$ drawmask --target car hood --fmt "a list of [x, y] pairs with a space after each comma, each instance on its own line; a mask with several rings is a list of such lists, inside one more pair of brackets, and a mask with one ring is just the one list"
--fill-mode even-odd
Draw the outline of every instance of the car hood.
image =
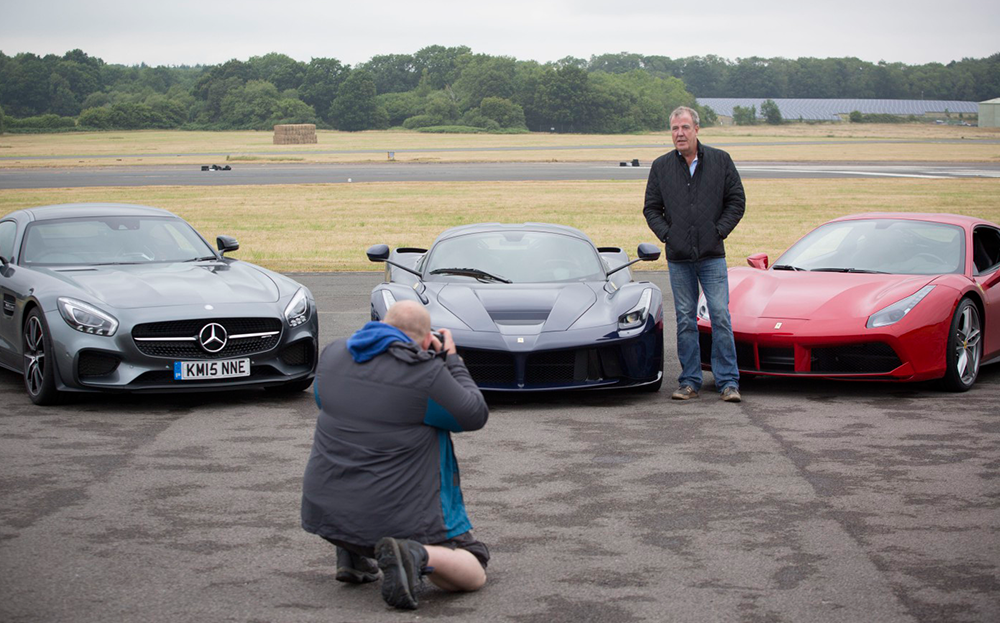
[[80, 289], [94, 299], [114, 308], [125, 309], [203, 304], [219, 305], [238, 303], [272, 303], [278, 301], [279, 291], [273, 280], [252, 266], [241, 262], [200, 262], [184, 263], [55, 268], [49, 270], [52, 275]]
[[455, 284], [446, 284], [438, 289], [436, 295], [439, 303], [475, 331], [501, 331], [506, 327], [534, 327], [543, 332], [554, 331], [563, 331], [569, 328], [597, 302], [597, 295], [592, 287], [585, 283], [574, 283], [557, 285], [545, 284], [510, 287], [484, 286], [480, 287]]
[[865, 317], [912, 294], [936, 279], [937, 275], [917, 275], [911, 276], [895, 275], [761, 270], [741, 267], [730, 270], [731, 311], [734, 315], [759, 318], [819, 320], [826, 319], [842, 319], [846, 317]]

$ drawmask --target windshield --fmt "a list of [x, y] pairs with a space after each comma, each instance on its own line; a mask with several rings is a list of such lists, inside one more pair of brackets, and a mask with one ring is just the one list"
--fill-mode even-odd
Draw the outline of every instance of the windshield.
[[138, 264], [157, 262], [177, 262], [216, 257], [213, 251], [195, 231], [184, 220], [168, 217], [93, 217], [34, 222], [28, 226], [22, 248], [22, 262], [27, 265], [71, 265]]
[[898, 274], [929, 275], [952, 273], [962, 273], [964, 269], [964, 230], [956, 226], [922, 221], [873, 219], [830, 223], [818, 228], [797, 242], [775, 262], [775, 269], [841, 272], [874, 272]]
[[542, 232], [518, 231], [496, 231], [456, 237], [439, 242], [430, 251], [423, 267], [424, 275], [430, 280], [464, 280], [475, 279], [486, 282], [532, 283], [604, 280], [606, 275], [603, 263], [594, 247], [588, 242], [572, 236]]

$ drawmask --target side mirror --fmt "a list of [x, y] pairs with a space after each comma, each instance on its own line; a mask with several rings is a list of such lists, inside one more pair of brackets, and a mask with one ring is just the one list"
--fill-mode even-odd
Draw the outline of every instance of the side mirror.
[[767, 253], [757, 253], [747, 257], [747, 261], [750, 267], [762, 270], [766, 270], [769, 265], [769, 259]]
[[659, 259], [661, 254], [659, 246], [651, 243], [639, 243], [637, 250], [637, 256], [642, 261], [654, 261]]
[[640, 243], [637, 249], [638, 258], [614, 268], [606, 272], [606, 276], [609, 277], [613, 274], [619, 271], [629, 267], [640, 261], [651, 261], [660, 258], [660, 250], [657, 245], [650, 243]]
[[390, 253], [390, 247], [386, 244], [377, 244], [370, 247], [366, 252], [368, 259], [372, 262], [384, 262], [388, 260]]
[[[373, 262], [384, 262], [389, 265], [400, 269], [410, 273], [422, 279], [422, 274], [414, 269], [410, 268], [389, 260], [390, 254], [390, 247], [386, 244], [377, 244], [370, 247], [366, 252], [368, 259]], [[425, 297], [422, 294], [418, 292], [421, 296], [422, 301]], [[425, 304], [428, 301], [424, 300]]]
[[230, 236], [221, 235], [217, 237], [217, 248], [223, 255], [227, 252], [235, 251], [239, 249], [239, 243], [235, 238]]

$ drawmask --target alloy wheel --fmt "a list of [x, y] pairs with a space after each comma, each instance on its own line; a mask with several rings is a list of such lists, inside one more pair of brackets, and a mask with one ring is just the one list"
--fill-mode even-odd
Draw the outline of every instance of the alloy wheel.
[[956, 371], [958, 376], [964, 384], [971, 384], [977, 376], [980, 362], [981, 346], [981, 329], [978, 311], [974, 305], [967, 305], [961, 312], [957, 327], [955, 345], [955, 356]]
[[24, 377], [27, 390], [32, 396], [36, 396], [42, 391], [46, 364], [45, 341], [44, 332], [41, 322], [37, 316], [30, 316], [25, 326], [24, 333], [25, 350], [24, 355]]

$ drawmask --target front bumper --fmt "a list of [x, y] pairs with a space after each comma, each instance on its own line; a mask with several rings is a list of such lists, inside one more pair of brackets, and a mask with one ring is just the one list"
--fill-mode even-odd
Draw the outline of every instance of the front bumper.
[[192, 359], [191, 353], [152, 350], [134, 340], [133, 329], [138, 325], [154, 322], [175, 322], [196, 318], [198, 323], [215, 321], [221, 318], [245, 318], [260, 317], [261, 305], [250, 309], [219, 309], [216, 316], [206, 316], [204, 310], [166, 309], [155, 317], [121, 314], [119, 327], [114, 336], [106, 337], [85, 334], [68, 327], [57, 310], [45, 314], [52, 339], [53, 359], [56, 363], [58, 389], [62, 391], [161, 392], [218, 391], [250, 387], [266, 387], [307, 380], [314, 377], [318, 355], [318, 322], [315, 310], [311, 310], [310, 319], [298, 327], [290, 327], [279, 314], [280, 335], [256, 347], [243, 348], [243, 352], [221, 351], [218, 356], [203, 354], [199, 357], [205, 361], [250, 358], [250, 375], [228, 379], [174, 380], [174, 362]]
[[[773, 319], [754, 319], [755, 326], [734, 320], [734, 339], [736, 343], [737, 365], [741, 374], [768, 376], [825, 378], [829, 379], [918, 381], [940, 378], [944, 373], [947, 332], [941, 323], [931, 323], [906, 330], [901, 326], [878, 330], [866, 329], [835, 331], [818, 322], [801, 320], [781, 321], [780, 325]], [[700, 318], [698, 324], [702, 368], [710, 369], [712, 339], [711, 328]]]
[[662, 325], [650, 318], [643, 330], [627, 337], [620, 337], [616, 327], [524, 336], [454, 331], [458, 350], [477, 385], [484, 390], [509, 392], [632, 387], [653, 383], [661, 379], [663, 366], [663, 344]]

